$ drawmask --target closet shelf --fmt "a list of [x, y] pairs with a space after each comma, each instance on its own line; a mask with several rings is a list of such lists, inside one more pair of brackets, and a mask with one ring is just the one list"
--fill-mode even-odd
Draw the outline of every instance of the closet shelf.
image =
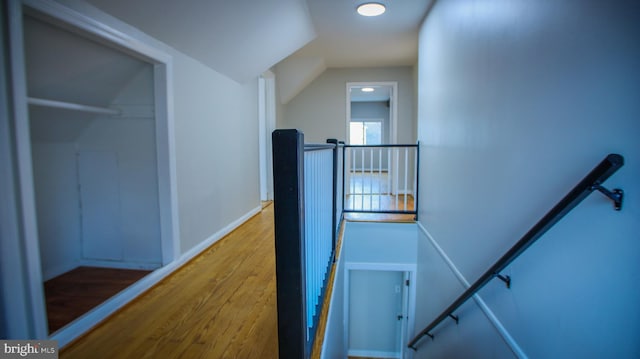
[[116, 109], [100, 107], [86, 105], [68, 102], [38, 98], [28, 97], [28, 105], [58, 108], [80, 111], [94, 113], [112, 115], [117, 116], [121, 115], [121, 111]]

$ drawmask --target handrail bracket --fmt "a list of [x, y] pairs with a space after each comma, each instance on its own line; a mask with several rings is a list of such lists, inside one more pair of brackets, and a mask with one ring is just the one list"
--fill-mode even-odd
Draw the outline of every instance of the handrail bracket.
[[453, 314], [449, 314], [449, 317], [455, 321], [457, 325], [459, 322], [459, 317]]
[[609, 198], [614, 202], [614, 208], [616, 211], [620, 211], [622, 207], [622, 204], [624, 196], [624, 191], [621, 189], [614, 189], [611, 191], [604, 187], [598, 182], [591, 186], [591, 191], [597, 190]]
[[504, 276], [500, 274], [495, 274], [496, 277], [501, 280], [505, 283], [507, 288], [510, 289], [511, 283], [511, 277], [508, 275]]
[[472, 284], [452, 303], [437, 317], [409, 342], [408, 346], [415, 350], [417, 344], [424, 335], [428, 335], [437, 325], [450, 316], [463, 304], [473, 296], [491, 280], [496, 277], [506, 283], [508, 289], [511, 285], [511, 276], [499, 274], [504, 271], [511, 262], [521, 254], [570, 211], [595, 190], [599, 191], [614, 201], [614, 208], [619, 211], [621, 209], [624, 195], [622, 189], [615, 189], [611, 191], [603, 187], [602, 183], [606, 180], [624, 165], [624, 157], [618, 154], [609, 154], [595, 167], [566, 195], [515, 244]]

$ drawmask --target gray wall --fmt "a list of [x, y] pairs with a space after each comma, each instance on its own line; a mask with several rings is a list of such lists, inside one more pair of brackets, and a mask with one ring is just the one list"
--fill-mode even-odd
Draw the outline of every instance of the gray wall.
[[183, 252], [199, 243], [259, 205], [259, 164], [258, 147], [257, 80], [245, 85], [234, 82], [188, 57], [174, 55], [175, 67], [174, 88], [176, 155], [181, 242]]
[[[173, 75], [169, 84], [174, 92], [171, 100], [174, 122], [175, 155], [177, 172], [177, 202], [179, 221], [179, 249], [183, 253], [211, 238], [216, 239], [240, 220], [259, 208], [258, 141], [257, 110], [257, 81], [239, 84], [180, 52], [80, 0], [59, 0], [64, 4], [93, 20], [104, 24], [143, 43], [161, 50], [171, 56]], [[35, 323], [38, 327], [31, 326], [29, 307], [35, 308], [37, 322], [43, 313], [44, 304], [38, 290], [34, 294], [29, 290], [39, 287], [38, 283], [29, 283], [28, 278], [40, 278], [35, 273], [39, 267], [38, 248], [24, 248], [20, 242], [38, 228], [32, 223], [22, 221], [19, 195], [20, 185], [29, 186], [30, 182], [18, 183], [17, 153], [14, 146], [16, 139], [9, 131], [12, 115], [3, 111], [1, 120], [3, 145], [0, 149], [7, 171], [1, 178], [0, 189], [3, 195], [2, 218], [2, 256], [1, 277], [2, 293], [12, 293], [12, 298], [4, 296], [1, 301], [3, 317], [10, 318], [1, 322], [2, 332], [13, 338], [44, 336], [44, 323]], [[5, 93], [4, 83], [9, 83], [5, 60], [10, 56], [8, 46], [2, 43], [2, 87], [0, 95], [4, 105], [12, 100], [11, 93]], [[6, 36], [6, 7], [1, 5], [2, 33]], [[26, 270], [16, 272], [16, 268], [26, 268], [26, 260], [36, 263], [31, 273]], [[105, 73], [94, 71], [87, 74], [99, 77]]]
[[257, 79], [243, 84], [236, 82], [182, 53], [156, 39], [81, 1], [73, 0], [61, 0], [60, 2], [167, 53], [173, 57], [173, 95], [179, 216], [180, 224], [180, 248], [183, 253], [212, 236], [249, 212], [259, 206], [259, 171], [257, 111]]
[[414, 97], [413, 92], [414, 88], [412, 72], [412, 67], [390, 67], [388, 68], [352, 68], [328, 69], [317, 78], [301, 92], [282, 108], [277, 124], [277, 128], [296, 128], [304, 132], [306, 142], [325, 142], [327, 138], [346, 139], [346, 83], [353, 82], [398, 81], [398, 143], [414, 143], [416, 138], [416, 126], [413, 105]]
[[[77, 154], [81, 152], [110, 152], [116, 156], [118, 167], [119, 210], [117, 219], [112, 220], [120, 225], [122, 238], [112, 243], [112, 247], [119, 247], [123, 255], [119, 263], [105, 262], [99, 264], [152, 269], [160, 266], [162, 261], [160, 234], [155, 126], [151, 110], [153, 106], [153, 84], [151, 66], [145, 66], [122, 87], [111, 102], [117, 106], [134, 107], [147, 117], [133, 117], [125, 115], [117, 117], [100, 116], [47, 108], [31, 108], [30, 117], [32, 136], [32, 154], [42, 272], [45, 280], [61, 274], [80, 265], [95, 265], [97, 262], [86, 262], [87, 258], [83, 258], [81, 248], [91, 244], [81, 233], [81, 200], [78, 189], [84, 184], [78, 182], [79, 176]], [[29, 67], [27, 71], [38, 72], [38, 68]], [[93, 101], [104, 101], [99, 96]]]
[[[609, 152], [624, 154], [627, 164], [604, 184], [609, 188], [622, 187], [627, 195], [622, 212], [615, 212], [610, 201], [597, 192], [592, 194], [506, 270], [514, 279], [509, 291], [497, 280], [479, 293], [513, 339], [515, 345], [510, 348], [472, 300], [461, 309], [459, 326], [447, 320], [417, 352], [416, 358], [511, 357], [518, 347], [530, 358], [639, 358], [640, 308], [640, 289], [635, 285], [640, 277], [640, 207], [640, 141], [640, 66], [640, 24], [635, 17], [640, 10], [636, 2], [620, 1], [485, 1], [437, 1], [422, 26], [419, 43], [419, 140], [423, 143], [421, 157], [420, 221], [463, 277], [472, 282], [499, 257]], [[424, 234], [420, 242], [419, 267], [420, 282], [416, 330], [424, 326], [464, 289]]]
[[351, 102], [351, 120], [382, 120], [382, 143], [389, 143], [390, 125], [390, 109], [387, 105], [387, 101], [379, 101], [375, 102]]

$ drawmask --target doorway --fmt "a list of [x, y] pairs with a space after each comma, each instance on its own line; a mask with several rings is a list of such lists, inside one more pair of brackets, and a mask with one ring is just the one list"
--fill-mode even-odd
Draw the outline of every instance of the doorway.
[[[12, 67], [12, 84], [15, 135], [18, 151], [19, 180], [22, 193], [21, 208], [27, 232], [19, 245], [28, 248], [28, 284], [35, 302], [30, 309], [34, 337], [49, 337], [65, 342], [119, 308], [127, 298], [133, 298], [134, 294], [120, 295], [118, 301], [108, 301], [91, 312], [91, 318], [84, 316], [53, 334], [60, 325], [47, 329], [47, 314], [44, 309], [44, 282], [83, 267], [110, 268], [106, 273], [120, 273], [124, 270], [135, 270], [132, 282], [149, 272], [172, 262], [179, 254], [172, 115], [170, 109], [170, 57], [60, 4], [35, 0], [30, 2], [10, 1], [9, 8]], [[124, 289], [119, 287], [101, 301]]]
[[271, 142], [271, 136], [276, 127], [276, 112], [275, 79], [275, 75], [272, 71], [267, 71], [259, 77], [258, 89], [259, 123], [259, 145], [260, 167], [260, 198], [263, 202], [273, 200], [273, 176]]
[[398, 196], [407, 200], [408, 185], [401, 186], [409, 178], [403, 170], [409, 169], [405, 162], [410, 159], [405, 150], [391, 145], [397, 145], [398, 82], [351, 82], [347, 84], [346, 110], [346, 135], [347, 145], [345, 149], [345, 208], [354, 211], [395, 211], [408, 209], [408, 201], [398, 200]]
[[406, 345], [413, 319], [409, 314], [413, 311], [413, 299], [414, 294], [410, 284], [413, 273], [412, 268], [401, 266], [347, 263], [345, 281], [345, 330], [346, 356], [350, 358], [409, 358], [411, 354], [406, 350]]
[[[397, 94], [398, 82], [348, 82], [346, 92], [347, 96], [346, 101], [346, 140], [350, 144], [362, 145], [397, 144]], [[364, 129], [371, 125], [371, 131], [369, 139], [364, 135], [358, 143], [358, 136], [350, 136], [353, 134], [364, 133], [364, 130], [357, 131], [361, 128]], [[367, 139], [374, 141], [369, 143]]]

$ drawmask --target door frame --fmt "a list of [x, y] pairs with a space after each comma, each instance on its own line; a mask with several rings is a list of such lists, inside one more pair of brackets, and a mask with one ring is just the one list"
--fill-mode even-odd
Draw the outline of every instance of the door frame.
[[276, 114], [275, 75], [272, 71], [267, 71], [258, 78], [258, 107], [259, 129], [260, 183], [260, 197], [261, 201], [266, 201], [273, 200], [273, 176], [271, 143], [271, 135], [276, 127]]
[[[390, 104], [389, 144], [398, 144], [398, 81], [371, 81], [369, 82], [346, 82], [346, 109], [345, 128], [346, 134], [345, 143], [349, 143], [350, 135], [351, 105], [351, 87], [378, 86], [382, 86], [391, 87]], [[390, 175], [394, 173], [398, 165], [396, 162], [396, 156], [390, 156], [387, 170]], [[392, 179], [392, 186], [389, 190], [393, 193], [397, 193], [398, 189], [395, 182]]]
[[378, 82], [346, 82], [346, 116], [345, 120], [346, 134], [345, 142], [349, 143], [351, 112], [351, 93], [350, 89], [353, 87], [357, 87], [372, 86], [370, 87], [380, 86], [391, 87], [390, 106], [390, 117], [389, 140], [390, 144], [397, 144], [398, 110], [398, 81], [380, 81]]
[[409, 339], [414, 336], [415, 317], [410, 313], [415, 313], [416, 291], [415, 281], [417, 270], [416, 264], [394, 263], [375, 263], [345, 262], [344, 293], [344, 315], [343, 319], [344, 323], [344, 358], [348, 357], [349, 345], [349, 321], [350, 289], [350, 271], [355, 270], [382, 271], [395, 272], [403, 272], [405, 280], [409, 280], [409, 286], [403, 286], [403, 295], [406, 295], [403, 301], [403, 310], [406, 304], [406, 313], [407, 319], [402, 327], [401, 332], [400, 358], [405, 359], [413, 359], [413, 351], [408, 349], [404, 343], [408, 343]]
[[[13, 118], [9, 120], [13, 127], [16, 151], [14, 155], [17, 169], [15, 175], [17, 179], [20, 195], [18, 203], [23, 232], [21, 237], [16, 236], [14, 245], [22, 250], [27, 275], [24, 285], [32, 298], [28, 308], [30, 320], [29, 326], [34, 328], [27, 333], [29, 338], [49, 338], [43, 287], [38, 237], [34, 188], [33, 184], [32, 161], [23, 37], [23, 11], [25, 7], [54, 21], [80, 36], [88, 36], [106, 46], [114, 48], [153, 66], [156, 152], [158, 180], [158, 195], [160, 214], [160, 230], [163, 267], [174, 262], [180, 254], [178, 211], [177, 202], [177, 178], [176, 174], [173, 108], [173, 61], [171, 56], [139, 40], [59, 3], [45, 0], [8, 0], [10, 66], [12, 74], [11, 87]], [[51, 338], [60, 340], [61, 347], [89, 328], [102, 318], [114, 311], [123, 304], [121, 300], [108, 307], [103, 305], [100, 313], [92, 312], [93, 318], [75, 326], [71, 326], [55, 333]]]

